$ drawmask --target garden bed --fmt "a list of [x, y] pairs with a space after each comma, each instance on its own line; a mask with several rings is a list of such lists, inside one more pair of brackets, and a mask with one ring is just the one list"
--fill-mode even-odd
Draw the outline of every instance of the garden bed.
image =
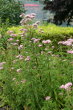
[[13, 110], [72, 110], [73, 108], [73, 81], [73, 28], [71, 27], [59, 27], [51, 24], [47, 26], [39, 26], [39, 29], [33, 28], [32, 24], [31, 26], [27, 25], [26, 28], [22, 26], [16, 27], [6, 28], [9, 30], [7, 31], [2, 31], [4, 32], [1, 37], [0, 40], [0, 54], [1, 52], [0, 59], [0, 78], [2, 91], [0, 95], [1, 95], [1, 102], [4, 101], [2, 105], [4, 104], [4, 106], [8, 104]]

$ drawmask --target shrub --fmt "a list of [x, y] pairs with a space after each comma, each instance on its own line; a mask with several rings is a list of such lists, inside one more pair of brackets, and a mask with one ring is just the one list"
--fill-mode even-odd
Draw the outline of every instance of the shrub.
[[8, 18], [10, 24], [17, 24], [15, 25], [19, 24], [20, 20], [20, 19], [19, 15], [23, 12], [25, 11], [23, 9], [19, 2], [15, 2], [15, 0], [0, 0], [0, 5], [1, 3], [0, 8], [0, 17], [2, 22], [5, 23]]
[[[64, 39], [64, 41], [69, 38], [73, 38], [73, 27], [63, 27], [57, 26], [53, 24], [49, 24], [47, 25], [42, 25], [37, 28], [39, 29], [36, 29], [35, 33], [37, 38], [41, 38], [41, 40], [42, 40], [46, 39], [44, 40], [48, 39], [52, 40], [52, 44], [55, 46], [55, 50], [53, 51], [59, 51], [59, 47], [58, 43], [59, 41], [63, 41]], [[8, 28], [9, 30], [13, 30], [14, 32], [18, 34], [19, 32], [20, 34], [20, 28], [21, 30], [22, 26], [16, 27], [12, 26], [14, 27]]]
[[[36, 36], [42, 39], [50, 39], [57, 42], [61, 40], [67, 40], [65, 39], [69, 38], [73, 36], [73, 27], [63, 27], [57, 26], [53, 24], [50, 24], [46, 25], [42, 25], [37, 28], [39, 29], [36, 29]], [[20, 28], [21, 30], [22, 26], [17, 27], [19, 26], [15, 27], [14, 26], [7, 29], [15, 31], [15, 33], [20, 33]]]

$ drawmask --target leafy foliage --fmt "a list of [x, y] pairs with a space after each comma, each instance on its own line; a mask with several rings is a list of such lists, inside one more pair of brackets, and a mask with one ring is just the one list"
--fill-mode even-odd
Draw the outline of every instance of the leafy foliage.
[[19, 24], [20, 20], [21, 20], [19, 16], [24, 10], [23, 9], [20, 3], [19, 2], [15, 2], [15, 0], [0, 0], [0, 5], [1, 3], [0, 8], [0, 18], [4, 24], [8, 18], [10, 24], [17, 24], [15, 25]]

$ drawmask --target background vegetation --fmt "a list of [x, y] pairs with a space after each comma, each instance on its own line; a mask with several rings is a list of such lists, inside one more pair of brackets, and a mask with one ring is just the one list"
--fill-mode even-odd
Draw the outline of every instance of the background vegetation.
[[22, 12], [25, 12], [23, 8], [22, 9], [22, 4], [19, 4], [21, 3], [14, 1], [16, 0], [0, 0], [0, 5], [1, 3], [0, 8], [0, 18], [3, 24], [4, 23], [5, 23], [7, 19], [11, 25], [15, 25], [14, 24], [16, 25], [19, 24], [19, 23], [21, 19], [19, 16]]
[[44, 0], [44, 5], [45, 3], [44, 9], [49, 10], [54, 14], [53, 22], [58, 25], [59, 23], [59, 25], [63, 23], [64, 21], [68, 26], [73, 20], [73, 0]]

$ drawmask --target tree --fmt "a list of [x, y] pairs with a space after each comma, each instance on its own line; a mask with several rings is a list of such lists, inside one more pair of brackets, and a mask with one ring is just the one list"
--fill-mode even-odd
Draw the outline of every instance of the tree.
[[45, 10], [49, 10], [54, 13], [54, 19], [53, 20], [55, 24], [62, 24], [64, 22], [68, 23], [66, 24], [69, 25], [73, 18], [73, 0], [45, 0], [44, 3], [45, 4], [44, 8]]
[[19, 23], [21, 19], [20, 17], [19, 17], [22, 12], [24, 12], [24, 9], [23, 11], [22, 7], [20, 3], [15, 1], [16, 0], [0, 0], [0, 5], [1, 3], [0, 8], [0, 18], [3, 23], [5, 23], [8, 18], [9, 22], [9, 23], [13, 25], [14, 23], [15, 25], [19, 24]]

